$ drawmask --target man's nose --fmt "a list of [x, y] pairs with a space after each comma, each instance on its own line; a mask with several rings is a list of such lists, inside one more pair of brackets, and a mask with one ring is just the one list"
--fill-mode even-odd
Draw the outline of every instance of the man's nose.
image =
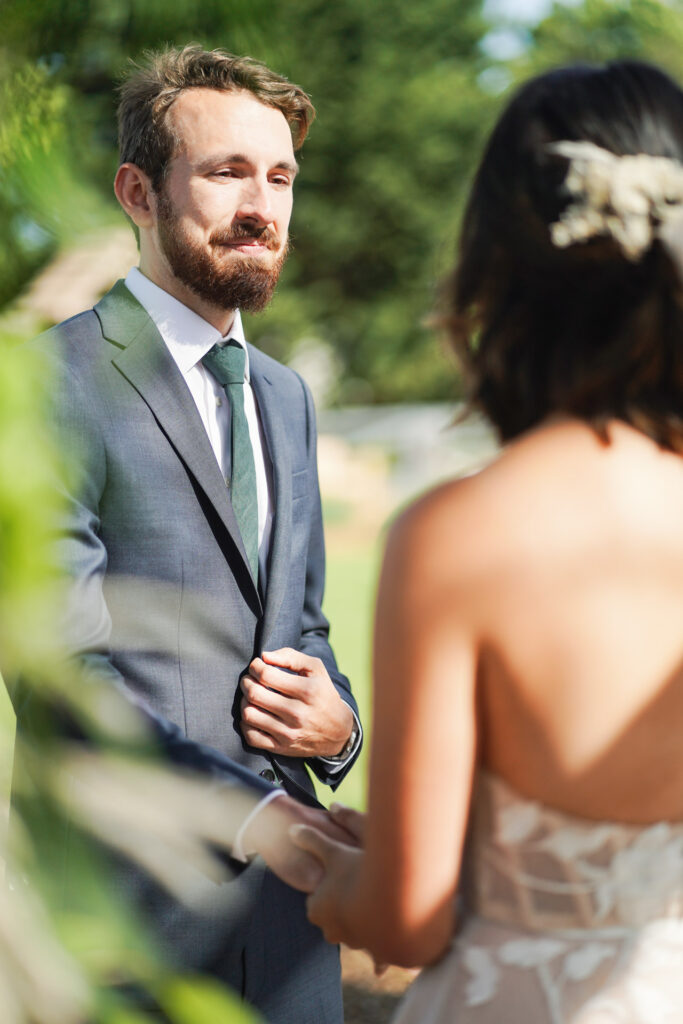
[[261, 226], [265, 226], [273, 221], [274, 214], [270, 184], [266, 180], [250, 179], [245, 181], [240, 198], [240, 202], [236, 214], [237, 218], [241, 220], [254, 220]]

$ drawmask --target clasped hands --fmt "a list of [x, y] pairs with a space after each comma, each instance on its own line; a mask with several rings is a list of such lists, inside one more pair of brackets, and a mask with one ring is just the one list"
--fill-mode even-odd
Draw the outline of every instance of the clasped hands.
[[341, 941], [354, 944], [343, 915], [354, 887], [362, 855], [364, 815], [335, 803], [329, 811], [304, 805], [284, 793], [271, 801], [253, 820], [243, 838], [246, 852], [258, 852], [275, 874], [288, 884], [309, 894], [307, 908], [310, 920], [320, 927], [328, 941], [334, 943]]
[[[307, 913], [310, 921], [321, 929], [326, 940], [332, 944], [343, 943], [353, 948], [363, 948], [365, 943], [358, 932], [359, 922], [364, 920], [372, 899], [362, 894], [359, 883], [362, 865], [366, 815], [338, 804], [332, 804], [329, 811], [332, 824], [344, 834], [332, 835], [329, 828], [321, 828], [315, 824], [303, 823], [290, 826], [289, 838], [299, 850], [317, 862], [318, 883], [307, 898]], [[370, 950], [365, 950], [373, 960], [375, 974], [380, 977], [390, 965]]]
[[274, 873], [283, 881], [295, 888], [307, 893], [317, 892], [326, 879], [326, 873], [329, 867], [322, 852], [324, 846], [328, 843], [331, 850], [358, 853], [357, 847], [360, 841], [360, 833], [354, 830], [354, 823], [345, 817], [357, 813], [333, 806], [331, 812], [305, 805], [282, 792], [254, 816], [243, 837], [243, 846], [247, 854], [258, 853]]

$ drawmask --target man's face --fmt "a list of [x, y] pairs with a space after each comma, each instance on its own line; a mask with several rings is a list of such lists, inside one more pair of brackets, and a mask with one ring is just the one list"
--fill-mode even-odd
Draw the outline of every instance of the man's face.
[[180, 95], [169, 112], [169, 126], [179, 141], [157, 201], [156, 249], [158, 257], [175, 278], [210, 305], [226, 310], [238, 308], [253, 312], [263, 309], [271, 297], [287, 253], [287, 232], [292, 209], [293, 183], [297, 170], [289, 127], [281, 111], [262, 104], [250, 93], [193, 88]]

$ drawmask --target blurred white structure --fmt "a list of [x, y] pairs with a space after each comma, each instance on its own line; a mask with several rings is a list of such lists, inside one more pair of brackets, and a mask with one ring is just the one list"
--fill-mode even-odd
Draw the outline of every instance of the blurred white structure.
[[482, 417], [472, 415], [463, 422], [453, 423], [463, 407], [448, 403], [415, 404], [356, 407], [322, 411], [319, 415], [320, 434], [330, 434], [360, 452], [368, 448], [385, 452], [390, 490], [394, 503], [399, 503], [439, 481], [450, 477], [466, 475], [479, 469], [494, 456], [497, 446], [493, 431]]

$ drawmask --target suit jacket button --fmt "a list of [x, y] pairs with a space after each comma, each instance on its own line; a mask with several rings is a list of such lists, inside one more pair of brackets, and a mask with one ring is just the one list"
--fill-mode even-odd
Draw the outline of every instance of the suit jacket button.
[[267, 781], [272, 782], [276, 782], [276, 776], [273, 770], [269, 768], [267, 768], [260, 771], [259, 775]]

